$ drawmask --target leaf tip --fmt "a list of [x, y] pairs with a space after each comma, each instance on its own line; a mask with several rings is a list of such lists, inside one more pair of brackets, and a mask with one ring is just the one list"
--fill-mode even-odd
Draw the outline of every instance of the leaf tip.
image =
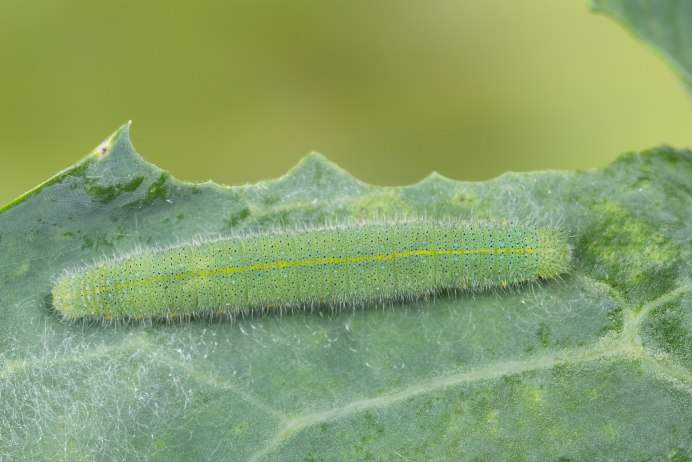
[[299, 161], [298, 163], [292, 170], [308, 169], [310, 168], [321, 167], [329, 169], [339, 168], [334, 163], [328, 160], [326, 156], [318, 152], [313, 150], [304, 155]]
[[326, 156], [319, 152], [314, 150], [311, 150], [313, 151], [309, 151], [304, 157], [304, 160], [310, 159], [317, 160], [321, 162], [329, 162]]
[[112, 150], [115, 145], [122, 141], [130, 144], [129, 130], [133, 120], [129, 120], [120, 127], [104, 141], [95, 148], [94, 154], [100, 158], [107, 156]]

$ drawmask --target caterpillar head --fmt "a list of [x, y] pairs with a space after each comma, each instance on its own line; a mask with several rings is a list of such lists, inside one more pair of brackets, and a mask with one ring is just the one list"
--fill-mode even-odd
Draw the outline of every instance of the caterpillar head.
[[571, 249], [563, 232], [547, 227], [538, 229], [539, 250], [538, 261], [538, 272], [537, 276], [541, 278], [553, 278], [567, 271], [569, 267], [571, 256]]

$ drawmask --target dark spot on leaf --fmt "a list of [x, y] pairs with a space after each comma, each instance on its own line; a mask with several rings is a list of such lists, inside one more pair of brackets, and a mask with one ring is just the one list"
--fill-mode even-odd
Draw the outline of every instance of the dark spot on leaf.
[[473, 197], [462, 193], [455, 196], [455, 198], [456, 202], [460, 203], [464, 203], [473, 202], [474, 198]]
[[261, 200], [262, 204], [267, 206], [271, 206], [279, 202], [279, 196], [278, 196], [274, 194], [266, 194]]
[[93, 162], [93, 160], [89, 161], [86, 161], [82, 163], [77, 165], [67, 172], [70, 177], [79, 178], [85, 178], [87, 169]]
[[169, 191], [168, 184], [168, 180], [170, 177], [170, 173], [164, 172], [153, 182], [149, 184], [143, 197], [127, 204], [126, 207], [132, 208], [142, 206], [148, 206], [166, 199], [168, 196]]
[[156, 201], [165, 199], [168, 193], [167, 182], [171, 174], [165, 172], [160, 175], [158, 179], [148, 186], [143, 203], [150, 204]]
[[250, 216], [251, 212], [249, 208], [246, 207], [238, 211], [232, 213], [228, 218], [224, 219], [224, 223], [229, 227], [235, 227], [239, 223]]
[[108, 203], [114, 200], [121, 194], [125, 192], [131, 192], [137, 189], [141, 185], [145, 178], [143, 176], [139, 176], [126, 183], [107, 186], [101, 186], [94, 184], [86, 186], [86, 191], [95, 197], [96, 201], [100, 203]]
[[550, 345], [551, 331], [550, 327], [545, 323], [541, 322], [539, 325], [539, 328], [537, 332], [537, 336], [542, 346], [547, 348]]
[[84, 249], [90, 249], [94, 247], [94, 241], [88, 236], [82, 236], [82, 244], [81, 248]]

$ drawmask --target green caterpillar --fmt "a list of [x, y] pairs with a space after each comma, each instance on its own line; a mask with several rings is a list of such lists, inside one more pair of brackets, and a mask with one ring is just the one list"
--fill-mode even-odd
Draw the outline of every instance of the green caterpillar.
[[553, 228], [495, 222], [463, 222], [402, 221], [318, 227], [304, 230], [285, 230], [150, 250], [102, 262], [90, 267], [66, 273], [57, 280], [52, 290], [53, 305], [66, 319], [89, 318], [107, 319], [128, 318], [138, 319], [209, 313], [232, 314], [249, 310], [320, 305], [340, 305], [420, 298], [447, 289], [480, 290], [558, 276], [569, 268], [570, 250], [564, 234]]

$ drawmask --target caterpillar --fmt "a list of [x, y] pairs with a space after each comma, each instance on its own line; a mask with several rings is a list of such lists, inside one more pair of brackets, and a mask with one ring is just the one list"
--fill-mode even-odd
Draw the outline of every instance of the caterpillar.
[[102, 319], [140, 319], [201, 314], [233, 314], [249, 310], [320, 305], [359, 305], [390, 300], [418, 299], [444, 290], [455, 289], [477, 291], [499, 286], [512, 286], [527, 281], [556, 277], [569, 269], [570, 249], [564, 233], [557, 229], [505, 222], [448, 222], [422, 220], [325, 225], [308, 229], [285, 229], [253, 235], [238, 236], [141, 251], [125, 256], [104, 260], [90, 266], [66, 272], [56, 280], [52, 289], [53, 306], [67, 319], [91, 318]]

